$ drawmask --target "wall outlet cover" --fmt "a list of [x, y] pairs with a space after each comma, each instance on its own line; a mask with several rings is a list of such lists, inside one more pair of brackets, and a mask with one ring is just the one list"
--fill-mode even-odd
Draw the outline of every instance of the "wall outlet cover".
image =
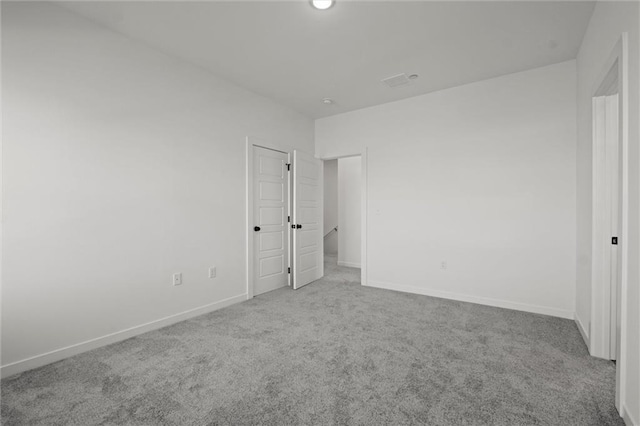
[[173, 285], [175, 286], [182, 285], [182, 273], [174, 273], [173, 276]]

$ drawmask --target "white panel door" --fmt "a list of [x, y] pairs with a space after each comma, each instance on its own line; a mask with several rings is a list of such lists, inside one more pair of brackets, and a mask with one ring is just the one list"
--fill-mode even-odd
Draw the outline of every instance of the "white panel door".
[[293, 218], [292, 222], [293, 234], [293, 288], [297, 289], [318, 279], [323, 276], [323, 257], [322, 236], [323, 211], [322, 201], [323, 193], [322, 189], [323, 181], [322, 162], [309, 154], [294, 150], [293, 159], [293, 185], [294, 189], [293, 204]]
[[288, 263], [289, 249], [287, 216], [289, 191], [287, 166], [288, 154], [254, 146], [253, 170], [254, 224], [254, 296], [288, 285]]

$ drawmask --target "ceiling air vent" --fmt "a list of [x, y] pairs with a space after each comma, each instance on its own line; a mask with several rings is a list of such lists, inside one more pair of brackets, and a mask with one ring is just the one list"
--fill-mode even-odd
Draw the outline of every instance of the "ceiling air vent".
[[405, 73], [400, 73], [402, 74], [395, 75], [381, 80], [383, 83], [392, 88], [394, 88], [403, 85], [409, 84], [411, 81], [407, 76]]

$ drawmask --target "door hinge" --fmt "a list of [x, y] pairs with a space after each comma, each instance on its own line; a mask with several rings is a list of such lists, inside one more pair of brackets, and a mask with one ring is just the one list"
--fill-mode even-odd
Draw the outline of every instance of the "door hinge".
[[291, 269], [289, 266], [288, 268], [288, 272], [290, 275], [291, 271]]
[[290, 167], [291, 165], [292, 164], [288, 163], [285, 165], [287, 166], [287, 170], [290, 171]]
[[612, 237], [611, 241], [612, 245], [618, 245], [618, 237]]
[[290, 216], [288, 216], [287, 222], [290, 223]]

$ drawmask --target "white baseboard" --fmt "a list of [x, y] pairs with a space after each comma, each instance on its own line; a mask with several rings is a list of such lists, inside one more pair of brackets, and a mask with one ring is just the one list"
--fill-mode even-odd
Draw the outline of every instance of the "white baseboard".
[[622, 417], [626, 425], [627, 426], [640, 426], [640, 422], [633, 418], [631, 414], [627, 408], [623, 405], [622, 409], [623, 413]]
[[578, 329], [588, 349], [589, 347], [590, 349], [590, 342], [589, 335], [578, 315], [576, 313], [575, 318], [574, 318]]
[[361, 268], [361, 264], [359, 263], [349, 262], [339, 261], [341, 260], [337, 261], [338, 266], [342, 266], [356, 268]]
[[0, 377], [4, 378], [16, 374], [52, 363], [78, 354], [127, 339], [144, 333], [158, 329], [238, 303], [247, 300], [247, 293], [236, 296], [189, 310], [117, 332], [35, 356], [8, 364], [0, 367]]
[[425, 288], [371, 280], [369, 280], [367, 286], [410, 293], [465, 302], [509, 309], [540, 314], [548, 315], [568, 319], [573, 319], [575, 315], [573, 311], [559, 309], [550, 307], [540, 306], [509, 301], [461, 294]]

